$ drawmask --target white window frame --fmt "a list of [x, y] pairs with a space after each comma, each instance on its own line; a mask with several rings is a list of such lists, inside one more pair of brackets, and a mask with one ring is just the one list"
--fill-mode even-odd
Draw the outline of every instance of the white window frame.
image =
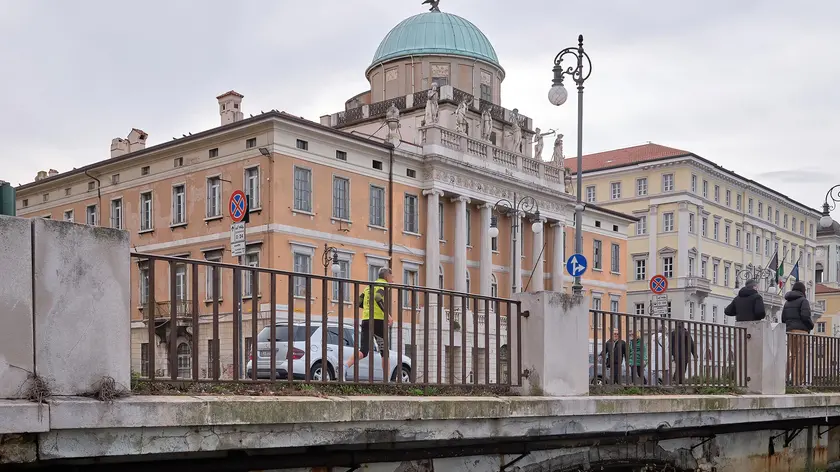
[[[313, 199], [312, 195], [313, 191], [313, 172], [310, 168], [299, 166], [294, 166], [293, 171], [293, 211], [311, 214], [313, 211]], [[299, 181], [304, 183], [309, 188], [298, 188]], [[303, 179], [298, 179], [299, 173], [307, 178]]]
[[644, 215], [639, 217], [639, 221], [636, 224], [636, 234], [637, 236], [641, 236], [647, 234], [647, 217], [648, 216]]
[[[140, 231], [154, 231], [154, 195], [152, 190], [147, 192], [142, 192], [139, 197], [140, 199]], [[148, 208], [144, 204], [144, 200], [147, 204]], [[148, 196], [148, 200], [144, 199]]]
[[124, 229], [123, 201], [122, 197], [120, 197], [111, 199], [110, 204], [110, 219], [111, 227], [117, 229]]
[[620, 264], [621, 258], [620, 251], [620, 245], [616, 243], [611, 243], [611, 272], [615, 274], [620, 274]]
[[[205, 278], [205, 301], [213, 301], [213, 285], [212, 280], [213, 266], [204, 266]], [[223, 249], [212, 250], [204, 251], [204, 259], [211, 262], [221, 262], [223, 255]], [[221, 292], [223, 292], [222, 287], [222, 279], [223, 271], [218, 268], [219, 278], [219, 288]], [[219, 295], [219, 300], [223, 299], [221, 293]]]
[[[369, 188], [369, 200], [370, 212], [369, 219], [370, 217], [369, 225], [377, 227], [385, 227], [386, 221], [386, 217], [385, 188], [380, 186], [371, 184]], [[377, 200], [382, 206], [375, 206]], [[377, 191], [379, 194], [375, 199], [374, 194]]]
[[663, 192], [673, 192], [675, 189], [675, 177], [673, 173], [663, 174], [662, 187]]
[[[404, 195], [404, 205], [403, 209], [404, 215], [404, 226], [403, 231], [410, 234], [420, 234], [419, 223], [419, 204], [420, 200], [418, 195], [406, 192]], [[409, 199], [413, 199], [413, 213], [409, 214], [409, 208], [408, 204]]]
[[[332, 182], [332, 195], [331, 214], [333, 220], [347, 221], [351, 221], [351, 182], [349, 178], [338, 175], [333, 175]], [[337, 186], [343, 183], [342, 189], [337, 189]], [[343, 195], [341, 192], [343, 190]]]
[[596, 186], [592, 185], [585, 187], [585, 191], [586, 201], [588, 203], [595, 203], [596, 201]]
[[222, 202], [221, 195], [222, 191], [221, 178], [219, 175], [215, 175], [206, 177], [206, 210], [205, 214], [206, 218], [218, 218], [222, 216]]
[[[260, 244], [255, 244], [246, 246], [246, 252], [242, 260], [244, 266], [251, 267], [259, 267], [261, 254], [260, 253]], [[255, 295], [252, 291], [252, 283], [253, 275], [250, 270], [242, 270], [242, 299], [250, 299]], [[259, 271], [257, 272], [257, 291], [256, 295], [259, 299], [260, 295]]]
[[634, 259], [634, 276], [637, 281], [647, 280], [647, 259], [645, 258], [639, 257]]
[[648, 193], [648, 182], [646, 177], [636, 179], [636, 196], [646, 196]]
[[[187, 223], [186, 217], [187, 209], [186, 183], [177, 183], [172, 185], [171, 192], [172, 199], [171, 200], [172, 205], [171, 212], [171, 225], [174, 226], [183, 225]], [[180, 188], [181, 192], [177, 192]]]
[[621, 182], [611, 182], [610, 185], [610, 190], [611, 198], [612, 200], [616, 200], [621, 198]]
[[259, 165], [245, 168], [243, 171], [243, 186], [245, 195], [250, 198], [250, 204], [249, 211], [257, 210], [261, 209], [261, 169]]
[[[293, 258], [292, 263], [292, 271], [307, 274], [312, 274], [312, 268], [315, 251], [315, 247], [308, 244], [292, 243], [292, 254]], [[306, 294], [306, 277], [295, 277], [294, 282], [294, 298], [305, 298]], [[308, 272], [304, 271], [304, 267], [299, 267], [298, 262], [299, 256], [303, 262], [305, 260], [308, 267]]]
[[[85, 221], [87, 225], [93, 226], [97, 225], [99, 220], [98, 209], [98, 204], [86, 205], [85, 216]], [[91, 213], [91, 207], [94, 210]], [[91, 216], [93, 217], [91, 222]]]
[[663, 232], [673, 232], [675, 227], [674, 220], [674, 212], [668, 212], [663, 214]]
[[669, 278], [673, 278], [674, 270], [674, 257], [670, 255], [662, 257], [663, 269], [662, 273], [664, 277]]
[[[352, 255], [344, 252], [337, 252], [338, 264], [340, 268], [339, 272], [337, 273], [330, 274], [331, 276], [348, 280], [352, 279]], [[330, 298], [333, 303], [339, 303], [339, 286], [343, 284], [343, 303], [348, 304], [351, 302], [351, 287], [349, 282], [332, 282], [332, 285]]]
[[75, 210], [71, 209], [69, 210], [65, 210], [63, 213], [63, 220], [69, 222], [74, 222], [74, 211]]

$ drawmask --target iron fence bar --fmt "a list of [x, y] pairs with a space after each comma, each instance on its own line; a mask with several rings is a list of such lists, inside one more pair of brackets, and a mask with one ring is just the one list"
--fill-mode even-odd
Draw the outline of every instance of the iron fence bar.
[[[403, 291], [397, 289], [397, 359], [396, 363], [399, 369], [397, 372], [396, 383], [401, 384], [402, 382], [401, 368], [402, 364], [403, 346], [403, 335], [402, 331], [403, 319]], [[416, 292], [412, 291], [410, 292], [412, 295]], [[388, 328], [389, 332], [390, 328]]]
[[241, 266], [237, 266], [233, 271], [232, 297], [233, 307], [233, 376], [234, 380], [240, 380], [241, 360], [242, 348], [241, 350], [242, 334], [240, 331], [241, 326], [240, 321], [242, 317], [242, 291], [241, 286], [242, 280]]
[[[517, 382], [521, 379], [521, 372], [514, 371], [512, 362], [513, 358], [513, 351], [512, 346], [514, 342], [513, 334], [513, 325], [516, 321], [512, 315], [511, 302], [509, 301], [505, 303], [506, 307], [505, 311], [507, 323], [507, 340], [508, 354], [506, 359], [508, 376], [508, 386], [515, 385], [514, 381], [514, 377], [516, 374]], [[521, 349], [519, 349], [519, 353], [521, 356]], [[517, 346], [517, 348], [521, 348], [521, 346]], [[521, 328], [521, 325], [516, 327]]]
[[[305, 277], [305, 298], [304, 302], [305, 308], [305, 348], [303, 370], [304, 368], [304, 378], [306, 382], [311, 382], [310, 368], [311, 364], [311, 339], [312, 335], [311, 326], [312, 320], [311, 316], [312, 310], [312, 277]], [[290, 364], [287, 370], [289, 377], [293, 379], [294, 375], [294, 366]], [[292, 347], [294, 338], [290, 337], [288, 342]]]
[[479, 377], [478, 366], [480, 365], [478, 357], [479, 351], [479, 305], [477, 297], [476, 299], [472, 299], [473, 313], [473, 345], [471, 354], [472, 356], [472, 372], [473, 384], [476, 385], [480, 384], [478, 377]]
[[221, 376], [221, 362], [220, 358], [221, 346], [219, 338], [219, 314], [220, 308], [219, 304], [220, 286], [220, 275], [219, 273], [221, 269], [215, 266], [207, 266], [211, 270], [213, 293], [212, 307], [213, 313], [213, 339], [212, 343], [213, 357], [213, 380], [220, 380]]
[[156, 355], [157, 337], [155, 331], [155, 317], [154, 310], [156, 306], [155, 293], [155, 274], [156, 272], [154, 259], [147, 259], [148, 280], [149, 278], [148, 288], [146, 292], [148, 305], [147, 309], [148, 321], [148, 331], [147, 358], [149, 359], [148, 376], [150, 380], [155, 380], [156, 374]]
[[454, 370], [455, 358], [454, 346], [455, 340], [454, 334], [455, 316], [455, 295], [450, 293], [449, 297], [449, 351], [444, 353], [448, 372], [448, 382], [451, 386], [455, 381]]
[[490, 351], [490, 304], [489, 300], [484, 300], [485, 310], [485, 338], [484, 347], [485, 345], [484, 353], [485, 375], [485, 384], [488, 385], [490, 384], [490, 359], [489, 355]]
[[[460, 329], [461, 333], [461, 371], [462, 369], [461, 381], [462, 385], [466, 384], [468, 379], [467, 358], [468, 360], [467, 351], [467, 311], [469, 306], [468, 302], [469, 298], [465, 296], [460, 296], [461, 304], [461, 312], [459, 316]], [[474, 329], [478, 327], [474, 327]]]
[[338, 284], [338, 296], [339, 300], [338, 307], [338, 339], [337, 354], [338, 364], [336, 370], [336, 379], [340, 382], [344, 382], [344, 365], [345, 367], [344, 350], [345, 343], [344, 330], [345, 326], [344, 321], [344, 298], [350, 294], [345, 294], [346, 288], [344, 283]]
[[191, 316], [192, 320], [193, 337], [191, 353], [192, 363], [191, 361], [192, 373], [192, 377], [195, 381], [199, 379], [199, 350], [200, 328], [199, 324], [198, 283], [198, 265], [191, 263], [191, 282], [192, 312]]
[[[270, 314], [269, 337], [270, 348], [269, 380], [274, 383], [277, 379], [276, 377], [277, 351], [276, 343], [277, 331], [277, 312], [276, 308], [277, 304], [277, 285], [276, 274], [269, 274], [270, 296]], [[257, 368], [255, 360], [255, 370]]]
[[360, 301], [360, 296], [359, 283], [354, 281], [354, 293], [353, 316], [354, 329], [353, 334], [353, 352], [354, 360], [353, 367], [354, 371], [353, 380], [355, 382], [360, 382], [358, 361], [359, 359], [359, 349], [362, 341], [360, 333], [359, 307]]
[[[328, 283], [325, 279], [321, 284], [322, 288], [322, 302], [321, 337], [321, 383], [326, 382], [329, 375], [329, 368], [327, 352], [328, 336]], [[310, 364], [306, 364], [308, 369]], [[340, 299], [338, 304], [341, 304]]]
[[176, 278], [177, 267], [175, 261], [170, 261], [169, 268], [170, 290], [170, 318], [169, 327], [170, 329], [168, 358], [169, 362], [169, 372], [171, 380], [176, 380], [178, 377], [177, 352], [177, 312], [176, 308], [177, 298], [177, 291]]
[[252, 379], [256, 381], [258, 378], [258, 327], [259, 323], [258, 319], [259, 315], [259, 272], [254, 269], [251, 273], [251, 310], [252, 314], [251, 325], [251, 351], [250, 355], [251, 361]]
[[[392, 314], [391, 293], [391, 289], [387, 286], [383, 289], [384, 295], [385, 305], [388, 311], [383, 316], [382, 324], [383, 324], [383, 343], [384, 348], [380, 354], [382, 358], [382, 373], [383, 383], [388, 383], [390, 380], [391, 365], [390, 360], [390, 327], [388, 324], [388, 320], [393, 318]], [[371, 326], [373, 332], [374, 332], [375, 320], [374, 322], [374, 326]], [[397, 310], [402, 310], [398, 305]], [[371, 361], [373, 361], [373, 356], [371, 356]]]
[[423, 342], [423, 382], [428, 383], [429, 381], [429, 341], [430, 319], [430, 306], [431, 297], [429, 292], [424, 292], [424, 319]]
[[442, 383], [443, 374], [442, 370], [443, 358], [443, 342], [442, 337], [443, 315], [443, 311], [444, 297], [438, 294], [437, 299], [437, 356], [436, 361], [437, 375], [435, 379], [435, 383]]
[[495, 348], [496, 356], [496, 384], [500, 386], [502, 382], [501, 371], [501, 336], [502, 332], [501, 327], [501, 302], [497, 300], [494, 302], [495, 308], [495, 314], [496, 334], [495, 338], [496, 344]]
[[[287, 328], [286, 371], [287, 381], [290, 385], [293, 381], [294, 363], [294, 342], [295, 338], [294, 333], [295, 293], [295, 286], [296, 282], [294, 274], [288, 278], [288, 299], [287, 322]], [[270, 369], [277, 370], [276, 365], [272, 365]]]
[[411, 309], [410, 313], [411, 315], [410, 319], [411, 325], [411, 359], [410, 380], [412, 383], [416, 382], [417, 360], [417, 335], [416, 331], [417, 327], [417, 322], [416, 318], [417, 310], [417, 292], [411, 291]]

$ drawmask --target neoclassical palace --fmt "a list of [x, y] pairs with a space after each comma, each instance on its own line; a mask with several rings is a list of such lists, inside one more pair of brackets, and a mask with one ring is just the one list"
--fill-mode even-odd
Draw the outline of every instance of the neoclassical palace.
[[[568, 191], [569, 173], [563, 169], [562, 137], [542, 133], [530, 117], [499, 103], [505, 72], [490, 41], [475, 25], [456, 15], [435, 10], [408, 17], [387, 33], [364, 71], [371, 88], [347, 100], [341, 111], [322, 116], [318, 123], [273, 110], [246, 119], [242, 94], [232, 91], [217, 96], [220, 126], [153, 146], [145, 146], [150, 134], [138, 128], [111, 142], [111, 157], [72, 171], [47, 173], [17, 189], [17, 214], [127, 229], [136, 251], [182, 257], [236, 263], [231, 253], [228, 195], [242, 189], [251, 200], [245, 261], [249, 265], [318, 274], [325, 244], [337, 250], [341, 276], [359, 280], [372, 280], [380, 267], [391, 266], [397, 282], [508, 298], [513, 291], [565, 290], [570, 281], [563, 264], [574, 248], [573, 197]], [[623, 311], [628, 277], [627, 233], [638, 218], [590, 204], [583, 215], [584, 251], [590, 263], [582, 284], [596, 307]], [[164, 304], [171, 292], [168, 282], [150, 286], [143, 261], [132, 266], [132, 305], [138, 328], [135, 338], [135, 363], [149, 346], [142, 327], [149, 290], [155, 289], [155, 300]], [[174, 276], [179, 299], [188, 299], [196, 282], [202, 309], [210, 310], [211, 286], [202, 268], [197, 281], [185, 269]], [[505, 211], [500, 199], [516, 204], [524, 199], [534, 205], [523, 205], [520, 212]], [[221, 300], [221, 312], [230, 313], [233, 299]], [[490, 237], [491, 218], [497, 219], [498, 237]], [[229, 275], [221, 281], [223, 294], [231, 280]], [[332, 314], [339, 300], [332, 299], [327, 310]], [[219, 336], [233, 336], [225, 327]], [[260, 291], [245, 296], [264, 297]], [[154, 122], [142, 127], [154, 131]], [[320, 309], [321, 299], [311, 305]]]

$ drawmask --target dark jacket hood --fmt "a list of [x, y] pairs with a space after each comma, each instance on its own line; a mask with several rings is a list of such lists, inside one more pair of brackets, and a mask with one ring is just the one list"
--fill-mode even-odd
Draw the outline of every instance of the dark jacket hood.
[[802, 292], [793, 290], [785, 294], [784, 298], [788, 301], [793, 301], [804, 297], [804, 295]]
[[754, 295], [758, 293], [754, 288], [752, 288], [744, 287], [740, 289], [738, 293], [738, 297], [746, 298]]

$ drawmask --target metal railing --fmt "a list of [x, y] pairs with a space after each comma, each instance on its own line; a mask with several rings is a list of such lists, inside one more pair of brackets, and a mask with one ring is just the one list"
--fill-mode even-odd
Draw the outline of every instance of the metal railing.
[[812, 387], [827, 388], [840, 388], [840, 338], [788, 332], [787, 337], [787, 358], [786, 379], [789, 386], [797, 388], [808, 388]]
[[635, 315], [597, 310], [590, 310], [590, 382], [594, 385], [613, 385], [647, 387], [746, 387], [747, 380], [746, 328], [644, 315]]
[[[521, 343], [513, 337], [521, 333], [521, 307], [519, 301], [401, 284], [377, 285], [373, 282], [150, 254], [132, 253], [133, 270], [142, 270], [139, 282], [145, 285], [145, 305], [136, 312], [132, 342], [139, 346], [132, 361], [132, 370], [148, 381], [169, 383], [181, 381], [318, 382], [359, 383], [386, 382], [422, 385], [478, 385], [521, 386]], [[388, 328], [379, 333], [382, 339], [374, 339], [375, 329], [363, 330], [364, 318], [376, 318], [362, 311], [364, 290], [382, 290]], [[187, 318], [170, 309], [170, 317], [149, 323], [141, 312], [158, 305], [156, 299], [166, 296], [176, 306], [186, 302]], [[356, 361], [351, 368], [343, 369], [348, 359], [359, 358], [361, 346], [370, 346], [371, 355]], [[180, 280], [176, 285], [176, 265], [181, 267]], [[244, 291], [244, 283], [250, 284], [250, 291]]]

